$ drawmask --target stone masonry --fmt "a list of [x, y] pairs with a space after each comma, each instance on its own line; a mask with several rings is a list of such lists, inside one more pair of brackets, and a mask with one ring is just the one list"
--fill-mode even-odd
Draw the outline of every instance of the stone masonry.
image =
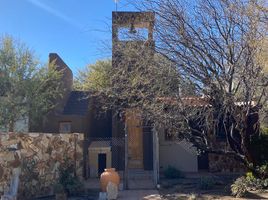
[[8, 187], [12, 174], [12, 168], [21, 168], [20, 182], [19, 187], [19, 199], [26, 199], [26, 197], [47, 195], [52, 194], [52, 186], [57, 180], [59, 172], [59, 168], [66, 160], [75, 166], [76, 175], [81, 178], [83, 174], [83, 150], [84, 134], [57, 134], [35, 133], [29, 133], [25, 134], [19, 133], [0, 133], [0, 197]]

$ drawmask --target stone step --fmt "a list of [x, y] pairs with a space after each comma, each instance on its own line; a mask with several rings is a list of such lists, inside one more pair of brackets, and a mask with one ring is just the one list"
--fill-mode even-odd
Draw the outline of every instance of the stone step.
[[148, 180], [129, 180], [129, 189], [151, 189], [155, 188], [154, 184], [152, 180], [146, 179]]
[[129, 171], [128, 175], [129, 179], [134, 180], [145, 180], [147, 179], [152, 180], [153, 178], [153, 172], [151, 171]]
[[154, 178], [151, 176], [133, 176], [129, 177], [129, 180], [151, 180]]

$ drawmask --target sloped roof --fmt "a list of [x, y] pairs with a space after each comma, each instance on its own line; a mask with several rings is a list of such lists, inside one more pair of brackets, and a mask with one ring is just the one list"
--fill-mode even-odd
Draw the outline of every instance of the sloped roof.
[[72, 91], [70, 94], [66, 104], [64, 108], [63, 113], [65, 115], [81, 115], [85, 116], [88, 112], [89, 106], [89, 92], [81, 91]]
[[186, 106], [196, 107], [209, 106], [209, 98], [205, 97], [184, 97], [180, 99], [173, 98], [169, 97], [159, 97], [157, 99], [163, 102], [173, 105], [182, 104]]

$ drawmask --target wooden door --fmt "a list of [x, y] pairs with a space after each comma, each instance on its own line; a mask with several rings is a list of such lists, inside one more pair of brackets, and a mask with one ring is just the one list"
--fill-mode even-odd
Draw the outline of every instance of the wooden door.
[[136, 109], [128, 109], [126, 112], [126, 120], [128, 135], [128, 164], [129, 168], [134, 169], [143, 169], [143, 136], [142, 121], [140, 112]]

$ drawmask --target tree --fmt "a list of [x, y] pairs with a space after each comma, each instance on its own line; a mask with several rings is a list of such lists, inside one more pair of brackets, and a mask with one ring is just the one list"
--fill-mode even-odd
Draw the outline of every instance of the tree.
[[[251, 135], [257, 134], [259, 123], [256, 113], [260, 111], [267, 101], [267, 73], [264, 72], [265, 66], [263, 59], [267, 57], [267, 54], [260, 57], [266, 47], [262, 43], [267, 37], [267, 25], [262, 21], [262, 17], [266, 15], [264, 11], [259, 9], [260, 1], [215, 0], [201, 0], [192, 6], [188, 6], [181, 1], [175, 0], [169, 0], [164, 2], [156, 1], [149, 1], [154, 4], [154, 9], [157, 13], [159, 18], [156, 28], [157, 38], [159, 42], [159, 46], [158, 50], [176, 64], [182, 75], [190, 77], [197, 89], [209, 99], [210, 108], [199, 114], [200, 118], [199, 123], [202, 123], [203, 128], [195, 129], [193, 134], [191, 134], [189, 140], [199, 148], [212, 153], [232, 154], [237, 158], [244, 162], [248, 167], [260, 164], [255, 160], [250, 148]], [[209, 140], [208, 135], [203, 133], [207, 130], [213, 130], [214, 134], [221, 124], [223, 125], [222, 130], [231, 149], [225, 150], [215, 148]], [[183, 115], [188, 119], [188, 125], [191, 120], [187, 115]], [[206, 119], [204, 123], [202, 119]]]
[[112, 70], [112, 65], [111, 60], [107, 59], [109, 60], [100, 60], [93, 64], [88, 65], [85, 69], [79, 71], [78, 76], [75, 80], [74, 85], [75, 89], [80, 90], [94, 90], [98, 91], [102, 88], [108, 87], [110, 83], [110, 79], [109, 75], [111, 68]]
[[41, 66], [32, 51], [31, 51], [22, 43], [9, 36], [7, 36], [0, 39], [0, 77], [1, 75], [0, 84], [0, 128], [9, 131], [14, 131], [15, 123], [20, 120], [28, 120], [31, 127], [38, 126], [42, 119], [42, 116], [51, 110], [55, 105], [54, 100], [61, 95], [60, 82], [61, 73], [56, 71], [52, 65], [49, 67]]
[[[139, 107], [143, 111], [146, 118], [158, 125], [163, 125], [169, 128], [177, 137], [188, 140], [202, 152], [214, 153], [233, 156], [253, 171], [257, 165], [264, 164], [255, 159], [250, 147], [252, 136], [258, 134], [259, 122], [258, 112], [262, 111], [267, 101], [267, 93], [268, 79], [263, 60], [267, 55], [259, 56], [265, 53], [263, 43], [267, 38], [267, 24], [262, 18], [268, 15], [266, 11], [260, 1], [256, 0], [243, 1], [239, 0], [199, 0], [191, 3], [178, 0], [144, 0], [142, 6], [140, 0], [137, 5], [155, 12], [156, 16], [155, 33], [156, 51], [172, 64], [171, 68], [151, 57], [146, 55], [147, 48], [138, 49], [130, 44], [124, 45], [123, 53], [119, 55], [121, 62], [117, 63], [111, 75], [112, 86], [104, 91], [106, 95], [104, 100], [116, 110], [123, 112], [127, 108]], [[185, 80], [189, 81], [194, 87], [197, 98], [186, 98], [180, 90], [181, 84]], [[213, 142], [218, 135], [222, 135], [229, 148], [223, 148]], [[170, 73], [166, 73], [169, 69], [174, 70], [182, 82], [174, 82]]]

